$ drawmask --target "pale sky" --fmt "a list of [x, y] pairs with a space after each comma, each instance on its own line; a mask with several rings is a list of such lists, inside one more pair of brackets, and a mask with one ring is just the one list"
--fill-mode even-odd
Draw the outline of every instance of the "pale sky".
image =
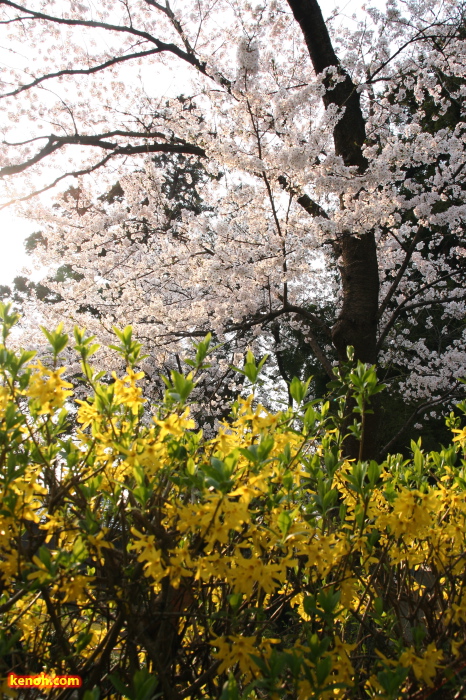
[[[19, 274], [22, 267], [28, 266], [29, 260], [24, 248], [24, 241], [27, 236], [40, 229], [40, 224], [16, 216], [12, 207], [0, 211], [0, 284], [10, 284], [15, 276]], [[325, 18], [338, 6], [341, 14], [348, 19], [355, 13], [360, 12], [365, 0], [352, 0], [337, 2], [333, 0], [322, 0], [320, 4]], [[381, 0], [374, 2], [369, 0], [368, 5], [380, 5], [384, 4]], [[44, 172], [44, 182], [48, 181], [47, 176]], [[66, 181], [66, 187], [70, 185], [71, 181]], [[170, 92], [164, 88], [164, 92]]]
[[27, 264], [28, 258], [24, 249], [24, 239], [31, 233], [37, 230], [37, 225], [34, 225], [30, 222], [15, 216], [11, 210], [5, 210], [0, 213], [0, 284], [10, 284], [13, 278], [17, 275], [20, 268]]

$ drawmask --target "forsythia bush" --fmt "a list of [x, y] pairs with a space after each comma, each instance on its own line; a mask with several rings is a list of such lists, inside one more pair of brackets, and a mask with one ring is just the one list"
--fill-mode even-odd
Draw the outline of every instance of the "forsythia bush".
[[[466, 617], [465, 518], [466, 514], [465, 431], [451, 415], [454, 443], [439, 453], [424, 454], [414, 442], [411, 461], [394, 455], [381, 465], [342, 459], [340, 424], [348, 390], [355, 400], [354, 436], [360, 435], [371, 395], [379, 391], [374, 370], [361, 364], [336, 372], [341, 399], [305, 403], [307, 385], [294, 379], [291, 388], [295, 409], [271, 414], [258, 404], [252, 395], [233, 404], [231, 416], [212, 439], [205, 439], [191, 418], [188, 400], [197, 375], [205, 366], [210, 337], [197, 344], [190, 375], [171, 373], [163, 406], [147, 406], [139, 385], [144, 373], [135, 370], [142, 353], [129, 328], [117, 332], [119, 344], [113, 347], [128, 363], [124, 377], [96, 375], [88, 360], [98, 347], [81, 329], [74, 329], [75, 345], [89, 391], [87, 400], [76, 400], [58, 360], [69, 339], [60, 328], [46, 334], [51, 346], [50, 367], [34, 359], [32, 352], [10, 351], [7, 338], [17, 318], [8, 307], [1, 307], [3, 343], [0, 347], [0, 672], [4, 697], [70, 698], [70, 690], [10, 689], [7, 674], [80, 674], [83, 684], [78, 697], [147, 700], [270, 698], [309, 699], [386, 698], [460, 697], [464, 682]], [[243, 371], [254, 384], [260, 367], [249, 352]]]

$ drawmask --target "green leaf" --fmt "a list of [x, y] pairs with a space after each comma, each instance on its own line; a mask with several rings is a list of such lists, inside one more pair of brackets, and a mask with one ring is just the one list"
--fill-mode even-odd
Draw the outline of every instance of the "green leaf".
[[100, 696], [100, 692], [99, 688], [96, 687], [91, 690], [86, 690], [83, 697], [83, 700], [99, 700]]
[[115, 674], [108, 674], [108, 678], [119, 694], [120, 693], [125, 698], [129, 696], [130, 690]]
[[292, 525], [293, 520], [291, 516], [288, 511], [282, 511], [278, 517], [278, 525], [280, 529], [284, 538], [287, 536], [290, 529]]
[[301, 404], [303, 402], [308, 390], [310, 382], [312, 378], [312, 376], [304, 382], [301, 382], [297, 377], [293, 377], [289, 387], [290, 393], [292, 397], [296, 402], [297, 404]]
[[77, 654], [78, 654], [86, 648], [93, 639], [93, 633], [88, 633], [83, 632], [79, 634], [77, 639], [75, 643], [75, 650]]
[[60, 353], [61, 353], [68, 343], [69, 336], [65, 333], [63, 333], [63, 323], [60, 323], [54, 331], [48, 331], [44, 326], [40, 326], [41, 330], [49, 342], [52, 348], [55, 360]]
[[228, 596], [228, 601], [230, 606], [234, 612], [236, 612], [242, 603], [243, 595], [243, 594], [239, 592], [237, 593], [233, 593]]
[[231, 369], [247, 377], [252, 385], [256, 384], [261, 370], [263, 366], [268, 358], [268, 355], [265, 355], [256, 365], [256, 360], [251, 350], [248, 350], [246, 357], [246, 361], [242, 369], [232, 366]]
[[13, 312], [10, 315], [11, 303], [3, 304], [5, 303], [0, 302], [0, 319], [2, 322], [2, 333], [4, 344], [9, 334], [11, 329], [18, 321], [20, 317], [17, 313]]
[[332, 666], [332, 661], [331, 657], [327, 656], [320, 660], [316, 666], [316, 678], [319, 686], [322, 686], [329, 674]]

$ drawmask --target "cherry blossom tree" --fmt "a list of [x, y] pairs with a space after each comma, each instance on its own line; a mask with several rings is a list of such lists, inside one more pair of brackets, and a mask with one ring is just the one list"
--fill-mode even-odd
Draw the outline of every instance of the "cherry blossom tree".
[[[357, 359], [376, 365], [406, 410], [384, 446], [377, 436], [376, 420], [387, 420], [380, 405], [367, 432], [365, 456], [394, 446], [405, 429], [437, 407], [444, 408], [459, 390], [458, 379], [465, 374], [465, 140], [464, 106], [466, 59], [464, 5], [460, 2], [388, 2], [385, 12], [371, 8], [354, 29], [342, 27], [334, 16], [325, 22], [317, 0], [273, 0], [255, 5], [245, 2], [184, 2], [179, 8], [153, 0], [56, 5], [46, 0], [25, 5], [2, 0], [0, 20], [14, 50], [27, 52], [24, 66], [3, 73], [4, 126], [0, 172], [9, 198], [21, 202], [41, 223], [41, 244], [36, 247], [39, 264], [67, 266], [75, 274], [47, 285], [57, 296], [55, 305], [29, 303], [28, 317], [66, 320], [96, 330], [131, 321], [137, 335], [148, 346], [152, 367], [184, 354], [187, 340], [211, 331], [228, 352], [242, 352], [248, 344], [275, 351], [278, 371], [285, 377], [284, 355], [296, 337], [331, 379], [333, 364], [344, 362], [349, 344]], [[176, 206], [167, 184], [169, 167], [188, 185], [199, 206]], [[71, 180], [52, 208], [39, 204], [33, 195]], [[161, 97], [157, 85], [166, 71], [183, 83], [177, 96]], [[231, 356], [218, 359], [218, 376], [226, 376]], [[166, 158], [164, 169], [153, 156]]]

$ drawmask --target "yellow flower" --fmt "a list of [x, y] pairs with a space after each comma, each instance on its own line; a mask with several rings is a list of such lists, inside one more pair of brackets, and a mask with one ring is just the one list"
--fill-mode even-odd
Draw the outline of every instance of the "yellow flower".
[[162, 560], [163, 553], [155, 544], [156, 539], [154, 535], [144, 535], [132, 527], [130, 531], [140, 539], [132, 544], [128, 545], [128, 550], [135, 549], [138, 553], [137, 560], [144, 564], [144, 569], [146, 577], [152, 577], [156, 584], [167, 575], [168, 571]]
[[163, 465], [163, 458], [166, 453], [166, 446], [159, 442], [144, 442], [142, 445], [143, 451], [138, 456], [138, 462], [152, 473], [154, 473], [160, 469]]
[[60, 375], [65, 371], [65, 368], [60, 368], [53, 370], [46, 369], [41, 362], [37, 361], [37, 363], [32, 366], [38, 370], [31, 377], [29, 385], [25, 393], [31, 399], [39, 405], [38, 415], [51, 414], [57, 409], [62, 407], [67, 397], [72, 395], [73, 392], [64, 390], [67, 388], [72, 388], [72, 384], [62, 379]]
[[228, 577], [235, 591], [243, 593], [249, 598], [252, 594], [256, 583], [267, 593], [274, 593], [286, 577], [286, 563], [282, 561], [280, 564], [266, 564], [253, 553], [246, 558], [242, 552], [236, 552], [234, 559], [235, 567], [231, 571]]
[[358, 589], [359, 585], [357, 579], [353, 577], [349, 577], [342, 580], [339, 585], [339, 589], [341, 593], [340, 604], [346, 609], [351, 607], [354, 600], [355, 603], [358, 599]]
[[434, 522], [434, 514], [438, 509], [440, 505], [437, 498], [432, 494], [423, 494], [416, 490], [403, 489], [396, 500], [393, 509], [391, 513], [382, 513], [377, 520], [377, 527], [383, 529], [389, 527], [392, 534], [397, 537], [407, 536], [411, 538], [421, 538], [425, 537], [429, 528], [433, 526]]
[[247, 682], [254, 674], [255, 665], [250, 655], [258, 655], [259, 651], [256, 642], [256, 636], [247, 637], [245, 636], [229, 636], [227, 637], [220, 637], [209, 643], [213, 646], [217, 647], [219, 651], [212, 653], [213, 657], [221, 660], [221, 664], [218, 670], [219, 675], [231, 668], [234, 668], [238, 664], [241, 671], [245, 676]]
[[50, 581], [52, 577], [52, 575], [45, 565], [39, 558], [38, 556], [34, 555], [32, 559], [37, 568], [37, 570], [31, 573], [27, 576], [28, 580], [32, 580], [37, 579], [38, 583], [41, 585]]
[[155, 424], [160, 426], [161, 430], [160, 429], [159, 439], [162, 440], [167, 435], [171, 435], [175, 437], [179, 437], [183, 436], [185, 430], [196, 428], [194, 420], [188, 419], [189, 411], [188, 407], [180, 417], [178, 414], [172, 414], [163, 420], [159, 420], [153, 418]]
[[460, 430], [461, 429], [453, 429], [452, 432], [454, 433], [458, 433], [458, 435], [457, 436], [453, 438], [453, 442], [457, 441], [461, 443], [462, 446], [466, 444], [466, 425], [465, 427]]
[[237, 502], [227, 499], [225, 499], [222, 504], [221, 511], [223, 519], [223, 524], [226, 531], [235, 530], [239, 532], [243, 529], [243, 525], [250, 522], [250, 518], [251, 518], [247, 503], [242, 502], [241, 500]]
[[303, 603], [305, 595], [304, 592], [301, 592], [296, 595], [290, 600], [290, 605], [293, 607], [298, 604], [298, 613], [303, 620], [307, 621], [311, 621], [311, 616], [304, 611], [304, 607]]
[[102, 549], [106, 548], [108, 549], [112, 549], [114, 548], [112, 544], [104, 540], [104, 537], [109, 528], [105, 528], [94, 535], [88, 534], [86, 535], [88, 543], [97, 551], [98, 558], [102, 556]]
[[86, 602], [88, 597], [85, 590], [85, 586], [91, 583], [96, 577], [88, 577], [81, 575], [75, 575], [63, 582], [60, 587], [60, 591], [64, 593], [64, 597], [63, 602]]
[[[135, 373], [131, 368], [127, 368], [127, 375], [121, 379], [118, 378], [115, 372], [112, 372], [112, 376], [115, 380], [114, 387], [114, 392], [115, 402], [119, 405], [123, 405], [129, 407], [134, 415], [138, 415], [139, 410], [140, 408], [146, 400], [142, 396], [142, 388], [136, 386], [136, 382], [144, 377], [144, 372]], [[131, 386], [126, 386], [127, 383]]]
[[78, 422], [83, 424], [83, 430], [92, 423], [101, 419], [102, 417], [98, 410], [96, 408], [94, 404], [90, 404], [86, 401], [76, 400], [76, 403], [80, 405], [78, 411], [77, 418]]
[[178, 589], [183, 578], [192, 576], [192, 572], [187, 566], [193, 567], [193, 563], [190, 556], [188, 542], [185, 542], [182, 547], [170, 553], [170, 560], [167, 572], [170, 576], [170, 583], [173, 588]]
[[218, 450], [223, 453], [224, 456], [227, 456], [236, 446], [237, 435], [225, 433], [223, 430], [220, 430], [217, 436], [213, 441], [217, 446]]
[[124, 377], [124, 381], [131, 382], [129, 383], [133, 384], [137, 381], [141, 380], [145, 375], [144, 371], [135, 372], [131, 367], [128, 367], [126, 371], [127, 375]]
[[434, 641], [427, 648], [422, 657], [416, 655], [412, 647], [404, 652], [399, 659], [399, 663], [406, 668], [411, 667], [418, 681], [423, 680], [427, 685], [431, 687], [434, 679], [437, 674], [437, 669], [441, 667], [440, 661], [443, 656], [443, 652], [436, 649]]
[[[334, 640], [334, 650], [332, 651], [334, 676], [332, 678], [333, 682], [344, 683], [352, 686], [354, 683], [354, 669], [350, 659], [351, 652], [357, 647], [356, 643], [351, 644], [342, 642], [338, 635], [335, 635]], [[343, 695], [338, 697], [342, 697], [346, 694], [343, 690]]]
[[5, 412], [7, 406], [11, 398], [10, 391], [8, 387], [0, 387], [0, 419], [3, 419]]

